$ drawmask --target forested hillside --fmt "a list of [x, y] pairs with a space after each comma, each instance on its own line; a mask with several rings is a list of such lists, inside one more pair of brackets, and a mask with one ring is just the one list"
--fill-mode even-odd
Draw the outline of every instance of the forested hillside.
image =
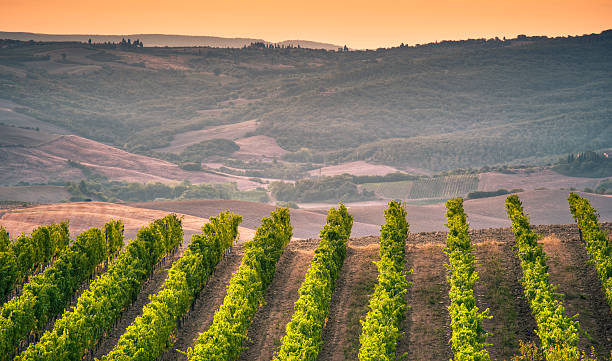
[[[176, 135], [220, 125], [256, 120], [256, 127], [244, 136], [264, 135], [273, 138], [287, 153], [281, 156], [286, 160], [327, 164], [360, 159], [404, 167], [417, 167], [434, 171], [509, 163], [549, 162], [567, 154], [612, 147], [612, 30], [601, 34], [564, 38], [525, 37], [508, 40], [472, 40], [368, 51], [333, 51], [255, 46], [240, 49], [218, 48], [147, 48], [77, 43], [47, 43], [4, 41], [0, 42], [0, 98], [18, 104], [16, 111], [64, 128], [79, 135], [122, 148], [175, 161], [197, 161], [192, 154], [164, 154], [158, 150], [167, 147]], [[228, 154], [214, 155], [227, 160], [233, 150]]]

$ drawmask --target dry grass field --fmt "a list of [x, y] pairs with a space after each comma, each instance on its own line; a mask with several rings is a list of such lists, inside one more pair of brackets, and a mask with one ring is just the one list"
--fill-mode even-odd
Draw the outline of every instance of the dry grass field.
[[15, 184], [21, 181], [33, 183], [43, 183], [54, 181], [81, 179], [83, 175], [81, 170], [70, 166], [68, 160], [79, 163], [110, 179], [131, 182], [179, 182], [186, 180], [196, 183], [206, 182], [211, 183], [235, 182], [240, 189], [253, 189], [261, 185], [244, 177], [227, 176], [198, 171], [187, 171], [180, 168], [175, 164], [162, 160], [127, 152], [114, 147], [74, 135], [57, 135], [12, 127], [0, 126], [3, 136], [0, 140], [1, 153], [0, 176], [0, 184]]
[[[134, 238], [138, 229], [149, 224], [151, 220], [165, 216], [168, 212], [157, 210], [136, 208], [119, 204], [99, 202], [77, 202], [61, 204], [45, 205], [9, 210], [0, 213], [0, 225], [5, 227], [11, 236], [30, 232], [36, 227], [40, 225], [60, 222], [69, 219], [71, 235], [73, 237], [91, 227], [99, 227], [111, 219], [118, 219], [123, 221], [125, 229], [125, 238]], [[192, 234], [201, 233], [202, 226], [207, 222], [207, 218], [193, 216], [176, 212], [179, 216], [183, 216], [183, 227], [186, 241]], [[252, 239], [255, 230], [244, 227], [240, 227], [241, 241]]]

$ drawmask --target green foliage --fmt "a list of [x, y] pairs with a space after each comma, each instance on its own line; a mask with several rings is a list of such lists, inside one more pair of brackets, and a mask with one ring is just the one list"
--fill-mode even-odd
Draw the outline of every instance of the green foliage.
[[304, 280], [298, 292], [299, 297], [294, 306], [294, 313], [286, 328], [286, 334], [282, 339], [280, 349], [274, 357], [273, 361], [290, 360], [305, 360], [316, 361], [321, 345], [321, 334], [327, 320], [327, 314], [338, 275], [343, 264], [346, 254], [346, 244], [352, 228], [353, 218], [342, 203], [337, 210], [333, 208], [329, 210], [326, 223], [321, 232], [321, 242], [315, 253]]
[[571, 154], [565, 159], [560, 160], [553, 168], [557, 172], [568, 176], [587, 177], [592, 177], [596, 178], [603, 177], [608, 177], [612, 176], [612, 160], [607, 153], [599, 153], [590, 151], [576, 154], [577, 155]]
[[183, 162], [179, 164], [179, 167], [184, 170], [193, 171], [200, 171], [202, 170], [202, 166], [200, 162]]
[[15, 240], [11, 242], [5, 229], [0, 226], [0, 257], [3, 261], [0, 265], [0, 303], [4, 302], [15, 288], [18, 283], [23, 281], [37, 269], [42, 269], [54, 257], [67, 246], [70, 240], [69, 238], [68, 221], [64, 221], [59, 224], [55, 224], [39, 227], [32, 231], [31, 236], [21, 235]]
[[276, 264], [292, 236], [289, 210], [285, 208], [278, 208], [276, 212], [272, 212], [271, 217], [263, 218], [261, 225], [257, 229], [254, 239], [246, 244], [246, 251], [238, 270], [234, 274], [227, 289], [227, 293], [222, 305], [215, 313], [212, 324], [208, 330], [200, 334], [196, 341], [195, 346], [187, 351], [189, 360], [201, 361], [206, 360], [236, 360], [242, 350], [242, 342], [247, 336], [247, 331], [257, 310], [263, 300], [264, 292], [269, 285], [275, 272]]
[[116, 257], [119, 253], [123, 247], [124, 241], [124, 226], [121, 220], [111, 220], [105, 224], [105, 236], [106, 240], [109, 250], [109, 257]]
[[45, 332], [39, 342], [28, 347], [16, 360], [23, 361], [43, 360], [48, 361], [80, 361], [84, 354], [94, 346], [99, 338], [110, 329], [126, 307], [136, 299], [142, 285], [155, 264], [165, 255], [179, 246], [183, 241], [182, 221], [173, 213], [163, 218], [153, 221], [149, 226], [138, 231], [137, 238], [130, 243], [105, 273], [92, 282], [88, 290], [79, 297], [76, 305], [57, 320], [50, 331]]
[[585, 241], [585, 245], [590, 263], [593, 264], [601, 281], [604, 294], [611, 309], [612, 309], [612, 247], [609, 242], [607, 232], [600, 229], [598, 225], [599, 215], [587, 199], [579, 196], [575, 193], [570, 193], [568, 198], [570, 211], [580, 230]]
[[[37, 334], [44, 328], [48, 321], [62, 313], [76, 291], [87, 278], [91, 276], [97, 266], [120, 250], [123, 245], [123, 224], [118, 221], [111, 221], [104, 228], [112, 231], [105, 237], [103, 230], [95, 228], [90, 229], [79, 235], [75, 241], [63, 250], [53, 264], [41, 273], [31, 278], [29, 282], [25, 284], [21, 295], [12, 299], [4, 305], [0, 311], [0, 360], [10, 360], [18, 346], [30, 333]], [[67, 221], [58, 227], [67, 233]]]
[[297, 203], [293, 202], [277, 202], [277, 206], [282, 207], [293, 209], [299, 209], [299, 205]]
[[238, 226], [243, 218], [226, 210], [215, 217], [211, 217], [208, 223], [204, 226], [202, 235], [193, 235], [190, 245], [181, 258], [175, 262], [169, 271], [161, 291], [152, 297], [150, 303], [143, 307], [142, 315], [135, 319], [120, 338], [116, 346], [101, 360], [105, 361], [118, 360], [157, 360], [164, 351], [173, 344], [173, 334], [176, 329], [177, 322], [190, 308], [197, 295], [205, 285], [223, 255], [232, 245], [238, 235]]
[[330, 201], [341, 201], [345, 202], [372, 199], [374, 198], [374, 194], [367, 190], [360, 190], [352, 181], [350, 176], [336, 176], [332, 177], [310, 178], [298, 180], [294, 183], [276, 182], [271, 183], [269, 188], [275, 199], [282, 201], [305, 202]]
[[[146, 64], [130, 64], [122, 54], [134, 49], [115, 49], [112, 54], [100, 51], [89, 55], [101, 68], [83, 76], [70, 73], [70, 65], [55, 61], [30, 62], [49, 52], [65, 52], [70, 60], [86, 44], [23, 43], [18, 47], [0, 48], [0, 63], [9, 69], [3, 73], [0, 97], [18, 103], [28, 115], [69, 129], [74, 133], [132, 151], [147, 152], [167, 146], [174, 135], [211, 126], [258, 119], [257, 133], [274, 137], [282, 148], [295, 152], [294, 161], [325, 163], [358, 159], [401, 164], [433, 170], [442, 170], [527, 161], [535, 162], [585, 150], [610, 147], [609, 97], [612, 66], [602, 59], [610, 58], [612, 38], [606, 33], [578, 37], [534, 40], [517, 44], [513, 40], [496, 42], [482, 41], [363, 51], [335, 52], [301, 49], [144, 48], [136, 50], [144, 56], [156, 58], [188, 68], [184, 70], [146, 68]], [[27, 70], [27, 78], [14, 75], [12, 69]], [[49, 72], [50, 67], [66, 73]]]
[[483, 319], [488, 317], [488, 309], [481, 313], [475, 304], [476, 300], [473, 294], [474, 284], [478, 279], [474, 264], [474, 258], [471, 251], [472, 247], [470, 238], [468, 234], [468, 225], [463, 207], [463, 201], [460, 197], [446, 202], [447, 211], [446, 215], [449, 231], [447, 235], [447, 246], [445, 251], [449, 258], [449, 262], [447, 266], [448, 274], [447, 279], [450, 285], [449, 297], [450, 301], [449, 312], [451, 320], [452, 333], [451, 340], [451, 348], [454, 354], [454, 360], [459, 361], [477, 360], [484, 361], [490, 360], [485, 341], [489, 334], [482, 326]]
[[465, 198], [470, 199], [477, 199], [482, 198], [493, 197], [507, 194], [523, 192], [525, 190], [521, 189], [514, 189], [507, 191], [509, 190], [503, 189], [499, 189], [496, 191], [477, 191], [468, 193], [467, 197]]
[[130, 183], [115, 181], [82, 181], [78, 183], [71, 183], [66, 187], [72, 196], [71, 200], [75, 201], [87, 199], [92, 199], [104, 201], [146, 202], [161, 199], [173, 200], [198, 199], [231, 199], [264, 202], [268, 201], [267, 193], [263, 190], [240, 191], [234, 183], [219, 184], [193, 184], [186, 182], [175, 184], [166, 184], [158, 182], [144, 183]]
[[417, 180], [421, 178], [421, 176], [414, 175], [398, 172], [394, 172], [396, 173], [392, 173], [382, 176], [374, 175], [356, 176], [352, 176], [352, 179], [355, 184], [376, 183], [393, 182], [408, 181], [412, 181]]
[[612, 179], [607, 179], [600, 182], [600, 183], [595, 190], [595, 193], [604, 194], [612, 194]]
[[400, 323], [404, 318], [407, 307], [405, 297], [407, 290], [411, 285], [406, 279], [407, 275], [405, 268], [405, 248], [408, 231], [408, 224], [406, 220], [406, 210], [399, 202], [391, 201], [388, 208], [385, 212], [386, 223], [381, 227], [380, 254], [380, 261], [376, 263], [379, 272], [378, 281], [373, 294], [370, 299], [369, 306], [370, 310], [362, 323], [362, 332], [360, 338], [359, 360], [363, 361], [368, 360], [374, 361], [395, 360], [397, 342], [400, 335]]
[[9, 234], [3, 226], [0, 226], [0, 252], [7, 252], [10, 242]]
[[564, 360], [578, 360], [581, 354], [578, 349], [579, 335], [579, 322], [565, 316], [565, 309], [549, 280], [548, 268], [546, 264], [546, 257], [541, 245], [537, 243], [538, 237], [530, 228], [528, 216], [523, 213], [523, 208], [519, 196], [511, 195], [506, 200], [506, 207], [508, 216], [512, 222], [513, 231], [515, 235], [517, 252], [520, 260], [523, 274], [522, 283], [525, 295], [529, 303], [537, 325], [536, 333], [540, 339], [543, 353], [547, 360], [559, 359], [561, 354]]
[[253, 177], [270, 178], [292, 180], [296, 180], [309, 176], [308, 172], [318, 167], [310, 163], [293, 163], [278, 161], [268, 162], [270, 161], [252, 160], [245, 161], [233, 159], [226, 159], [224, 162], [225, 166], [218, 169], [225, 173]]
[[228, 156], [241, 148], [234, 141], [226, 139], [210, 139], [189, 146], [180, 154], [180, 158], [184, 161], [193, 162], [200, 162], [212, 156]]

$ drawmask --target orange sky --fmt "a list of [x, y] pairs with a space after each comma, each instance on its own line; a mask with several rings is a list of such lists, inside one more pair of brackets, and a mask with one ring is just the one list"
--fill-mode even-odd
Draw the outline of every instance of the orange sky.
[[521, 0], [511, 1], [489, 0], [427, 0], [393, 1], [389, 0], [367, 1], [360, 0], [344, 1], [323, 0], [282, 1], [258, 0], [136, 0], [0, 0], [0, 30], [49, 33], [112, 34], [154, 33], [263, 38], [269, 41], [300, 39], [328, 42], [358, 48], [372, 48], [397, 45], [402, 42], [409, 44], [431, 42], [437, 40], [500, 36], [513, 37], [521, 33], [529, 35], [580, 35], [612, 28], [612, 0]]

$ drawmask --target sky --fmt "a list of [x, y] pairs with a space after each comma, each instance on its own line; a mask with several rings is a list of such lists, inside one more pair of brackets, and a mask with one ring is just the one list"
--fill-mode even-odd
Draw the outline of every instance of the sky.
[[612, 28], [612, 0], [519, 0], [511, 1], [489, 0], [380, 0], [374, 1], [292, 0], [146, 0], [0, 0], [0, 31], [18, 31], [57, 34], [97, 34], [114, 35], [146, 33], [260, 38], [269, 41], [296, 40], [312, 40], [348, 46], [355, 49], [396, 46], [403, 42], [410, 45], [446, 40], [454, 40], [471, 38], [514, 37], [519, 34], [557, 36], [589, 34]]

